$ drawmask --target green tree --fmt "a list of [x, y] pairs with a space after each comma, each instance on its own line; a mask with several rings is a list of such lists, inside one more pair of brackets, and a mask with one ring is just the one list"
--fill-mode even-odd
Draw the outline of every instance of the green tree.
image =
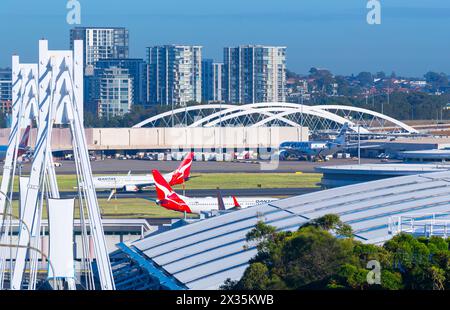
[[385, 72], [381, 71], [379, 73], [378, 71], [375, 75], [375, 78], [380, 79], [385, 79], [386, 77], [386, 76]]
[[361, 86], [366, 87], [371, 86], [373, 83], [374, 78], [370, 72], [362, 72], [358, 74], [357, 79], [360, 83]]
[[323, 93], [330, 89], [331, 84], [334, 83], [334, 78], [332, 74], [329, 70], [313, 68], [311, 68], [309, 72], [310, 74], [310, 78], [314, 79], [316, 85], [319, 90]]
[[431, 84], [431, 85], [432, 90], [437, 90], [441, 88], [442, 87], [447, 87], [449, 83], [447, 75], [444, 73], [439, 73], [433, 72], [429, 71], [431, 72], [427, 72], [424, 76], [427, 82], [427, 83]]
[[[336, 237], [334, 233], [342, 223], [338, 216], [333, 214], [329, 214], [311, 221], [294, 232], [281, 232], [272, 227], [260, 222], [247, 234], [248, 246], [256, 246], [258, 253], [251, 261], [242, 278], [237, 281], [227, 280], [221, 288], [226, 289], [249, 289], [253, 290], [270, 289], [354, 289], [358, 290], [375, 289], [397, 290], [402, 289], [420, 289], [441, 290], [449, 288], [450, 262], [450, 255], [449, 248], [450, 240], [436, 237], [426, 238], [419, 238], [406, 234], [401, 234], [394, 237], [382, 246], [364, 244], [351, 238]], [[367, 280], [370, 271], [366, 263], [376, 260], [380, 265], [380, 284], [369, 284]]]
[[435, 290], [444, 290], [445, 288], [445, 282], [446, 278], [445, 275], [445, 271], [440, 268], [436, 266], [431, 266], [428, 270], [429, 275], [432, 283], [432, 289]]
[[447, 287], [449, 282], [448, 278], [449, 272], [449, 239], [444, 239], [435, 237], [429, 238], [416, 238], [408, 234], [402, 234], [393, 238], [385, 243], [384, 247], [393, 254], [395, 267], [401, 273], [404, 280], [405, 289], [441, 289]]
[[290, 237], [288, 239], [282, 250], [281, 264], [276, 267], [277, 274], [283, 279], [287, 286], [296, 289], [304, 287], [319, 287], [340, 269], [340, 267], [346, 263], [351, 261], [352, 246], [352, 242], [344, 239], [338, 239], [328, 232], [320, 228], [310, 226], [301, 229]]
[[[232, 287], [242, 289], [251, 289], [264, 287], [275, 289], [291, 288], [295, 289], [308, 286], [315, 287], [320, 286], [339, 270], [340, 266], [351, 261], [353, 242], [349, 239], [339, 239], [333, 236], [328, 230], [334, 229], [342, 223], [334, 214], [317, 220], [314, 224], [306, 225], [295, 232], [277, 232], [275, 228], [260, 222], [247, 235], [248, 247], [257, 242], [258, 253], [250, 262], [249, 268], [242, 278], [235, 284], [231, 283]], [[255, 283], [256, 274], [261, 280]], [[231, 287], [229, 282], [226, 287]]]
[[341, 236], [350, 237], [351, 237], [353, 233], [351, 228], [352, 227], [347, 224], [343, 223], [340, 219], [338, 215], [334, 214], [328, 214], [314, 220], [309, 224], [307, 225], [312, 225], [328, 231], [332, 231]]
[[263, 290], [268, 288], [269, 281], [268, 270], [267, 266], [264, 263], [256, 262], [251, 264], [246, 270], [244, 274], [242, 282], [240, 284], [243, 288], [253, 290]]

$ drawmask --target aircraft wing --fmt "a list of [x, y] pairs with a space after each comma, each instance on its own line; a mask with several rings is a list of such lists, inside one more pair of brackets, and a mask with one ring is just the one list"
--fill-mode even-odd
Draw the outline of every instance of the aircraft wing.
[[133, 185], [137, 185], [135, 186], [143, 188], [154, 187], [155, 185], [155, 183], [154, 182], [138, 183], [140, 182], [135, 183], [137, 182], [133, 183]]

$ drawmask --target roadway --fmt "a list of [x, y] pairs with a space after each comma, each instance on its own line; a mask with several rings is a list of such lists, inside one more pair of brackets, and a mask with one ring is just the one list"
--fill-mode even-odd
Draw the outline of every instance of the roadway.
[[[267, 170], [263, 170], [263, 166], [259, 163], [268, 163], [263, 161], [245, 162], [217, 162], [213, 161], [207, 162], [201, 162], [195, 161], [192, 166], [191, 173], [291, 173], [296, 172], [313, 173], [315, 167], [321, 166], [338, 165], [348, 165], [355, 164], [355, 160], [349, 159], [333, 159], [326, 162], [292, 161], [280, 161], [274, 166]], [[134, 160], [127, 160], [105, 159], [91, 162], [92, 169], [94, 174], [125, 174], [129, 171], [138, 174], [150, 174], [152, 169], [157, 169], [163, 172], [170, 172], [177, 168], [180, 162], [178, 161], [156, 161]], [[75, 169], [74, 162], [69, 160], [57, 161], [63, 165], [56, 168], [56, 174], [75, 174]], [[24, 163], [22, 172], [29, 173], [31, 167], [31, 163]], [[380, 159], [362, 159], [362, 163], [379, 163]]]

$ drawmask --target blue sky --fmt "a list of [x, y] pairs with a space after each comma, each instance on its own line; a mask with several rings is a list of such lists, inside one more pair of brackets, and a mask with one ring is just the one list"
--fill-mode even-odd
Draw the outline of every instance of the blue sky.
[[[288, 47], [288, 69], [304, 74], [313, 66], [327, 68], [338, 74], [357, 73], [364, 70], [375, 72], [382, 70], [388, 73], [394, 71], [399, 75], [420, 76], [429, 70], [450, 73], [450, 0], [382, 0], [382, 24], [374, 26], [366, 24], [366, 0], [165, 0], [79, 0], [82, 7], [82, 26], [124, 26], [130, 29], [130, 57], [145, 57], [145, 46], [157, 44], [194, 44], [204, 46], [204, 56], [222, 60], [222, 47], [249, 43], [254, 44], [283, 45]], [[0, 0], [0, 66], [9, 66], [12, 53], [20, 54], [22, 61], [35, 62], [37, 57], [37, 41], [44, 37], [50, 40], [50, 49], [64, 49], [69, 47], [69, 30], [72, 26], [66, 23], [66, 0]]]

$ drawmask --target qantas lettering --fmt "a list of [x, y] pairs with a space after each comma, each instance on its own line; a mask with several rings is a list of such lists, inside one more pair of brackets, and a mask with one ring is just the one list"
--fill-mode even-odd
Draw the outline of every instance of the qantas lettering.
[[273, 198], [271, 201], [270, 199], [264, 200], [257, 200], [259, 199], [255, 200], [255, 203], [258, 204], [268, 203], [273, 201]]
[[99, 177], [98, 180], [101, 181], [114, 181], [117, 179], [114, 177]]

